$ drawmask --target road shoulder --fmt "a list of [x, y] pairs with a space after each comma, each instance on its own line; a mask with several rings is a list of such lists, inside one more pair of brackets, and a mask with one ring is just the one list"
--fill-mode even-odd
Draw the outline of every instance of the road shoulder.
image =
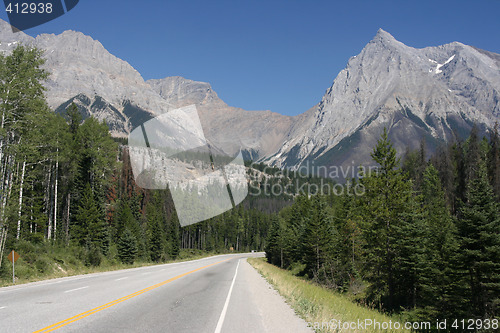
[[307, 327], [307, 323], [296, 315], [293, 309], [288, 305], [283, 297], [248, 263], [246, 259], [242, 259], [239, 266], [238, 277], [236, 281], [234, 293], [230, 303], [227, 319], [223, 327], [222, 332], [257, 332], [254, 330], [265, 332], [285, 332], [283, 333], [295, 332], [300, 333], [313, 332], [311, 328]]

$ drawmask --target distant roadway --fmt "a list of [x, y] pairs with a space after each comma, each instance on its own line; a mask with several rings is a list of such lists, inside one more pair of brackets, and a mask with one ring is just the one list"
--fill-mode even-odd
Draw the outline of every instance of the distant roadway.
[[227, 332], [245, 333], [274, 332], [312, 332], [303, 320], [298, 318], [283, 300], [247, 262], [245, 258], [264, 255], [261, 253], [214, 256], [197, 260], [56, 279], [22, 285], [0, 288], [0, 332], [107, 332], [208, 332], [212, 333]]

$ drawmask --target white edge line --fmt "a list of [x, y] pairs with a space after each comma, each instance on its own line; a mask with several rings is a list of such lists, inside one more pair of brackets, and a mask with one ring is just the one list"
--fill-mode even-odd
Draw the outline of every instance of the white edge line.
[[7, 308], [5, 307], [7, 306], [2, 306], [1, 308], [0, 306], [0, 310], [3, 309]]
[[63, 292], [66, 293], [71, 292], [84, 289], [90, 287], [88, 286], [84, 286], [86, 287], [82, 287], [78, 288], [65, 291]]
[[121, 280], [128, 279], [128, 277], [123, 277], [121, 278], [115, 279], [115, 281], [120, 281]]
[[220, 316], [215, 330], [214, 333], [220, 333], [222, 328], [222, 327], [225, 317], [230, 299], [234, 285], [237, 276], [239, 264], [241, 259], [239, 259], [236, 267], [235, 274], [232, 281], [223, 309]]

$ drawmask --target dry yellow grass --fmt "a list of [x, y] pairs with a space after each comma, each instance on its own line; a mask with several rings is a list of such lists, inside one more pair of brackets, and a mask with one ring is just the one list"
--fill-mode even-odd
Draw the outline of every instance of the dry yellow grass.
[[[354, 303], [346, 297], [340, 294], [294, 276], [291, 272], [279, 268], [266, 262], [265, 258], [251, 258], [247, 261], [264, 276], [287, 301], [296, 312], [300, 316], [314, 328], [316, 332], [411, 332], [404, 329], [404, 323], [377, 311]], [[402, 325], [400, 329], [393, 328], [398, 324]], [[372, 320], [372, 324], [368, 326], [369, 320]]]

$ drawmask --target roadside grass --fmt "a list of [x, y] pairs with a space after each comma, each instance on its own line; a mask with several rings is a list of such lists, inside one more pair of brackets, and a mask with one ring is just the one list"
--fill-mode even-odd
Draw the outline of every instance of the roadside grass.
[[[249, 258], [248, 261], [272, 285], [286, 300], [299, 316], [305, 320], [317, 332], [411, 332], [403, 329], [387, 329], [363, 326], [362, 330], [360, 327], [339, 329], [339, 323], [353, 322], [358, 323], [358, 320], [364, 323], [366, 319], [371, 319], [375, 324], [375, 321], [380, 324], [392, 322], [393, 324], [397, 322], [403, 325], [403, 321], [399, 318], [390, 317], [377, 311], [352, 302], [348, 297], [295, 276], [289, 271], [281, 269], [268, 263], [265, 258]], [[337, 328], [333, 324], [336, 323]]]
[[[132, 264], [124, 264], [118, 258], [116, 248], [111, 247], [108, 256], [100, 256], [100, 264], [97, 266], [89, 265], [88, 254], [83, 248], [69, 246], [45, 243], [35, 244], [29, 242], [19, 241], [15, 250], [21, 256], [15, 264], [15, 285], [70, 276], [117, 270], [162, 264], [180, 261], [194, 260], [222, 253], [206, 252], [191, 249], [181, 250], [176, 259], [169, 259], [159, 262], [153, 262], [149, 261], [145, 258], [139, 258]], [[0, 270], [0, 287], [12, 285], [12, 264], [8, 260], [6, 250]]]

